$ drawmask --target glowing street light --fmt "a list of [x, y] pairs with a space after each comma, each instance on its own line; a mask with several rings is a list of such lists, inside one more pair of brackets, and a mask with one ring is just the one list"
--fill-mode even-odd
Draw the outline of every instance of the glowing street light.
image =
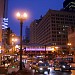
[[16, 16], [17, 16], [18, 20], [22, 21], [26, 20], [28, 16], [27, 13], [23, 13], [22, 15], [18, 12]]
[[66, 44], [69, 46], [71, 46], [71, 43]]
[[17, 38], [12, 38], [12, 42], [16, 42], [17, 40]]
[[16, 15], [17, 17], [20, 22], [20, 70], [22, 70], [22, 31], [23, 21], [27, 19], [27, 14], [26, 13], [20, 14], [20, 13], [19, 11]]

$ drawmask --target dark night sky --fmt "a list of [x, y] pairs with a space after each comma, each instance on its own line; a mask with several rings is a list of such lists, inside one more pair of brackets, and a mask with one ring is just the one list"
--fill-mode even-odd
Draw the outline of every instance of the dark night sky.
[[8, 15], [9, 23], [8, 21], [9, 26], [13, 32], [17, 34], [18, 35], [19, 35], [20, 27], [19, 21], [17, 19], [15, 15], [16, 15], [16, 12], [20, 11], [24, 11], [28, 13], [28, 17], [26, 21], [24, 21], [23, 28], [23, 36], [25, 32], [25, 26], [29, 26], [32, 21], [36, 19], [39, 19], [42, 14], [44, 16], [49, 9], [58, 10], [60, 10], [63, 6], [63, 1], [65, 0], [8, 0]]

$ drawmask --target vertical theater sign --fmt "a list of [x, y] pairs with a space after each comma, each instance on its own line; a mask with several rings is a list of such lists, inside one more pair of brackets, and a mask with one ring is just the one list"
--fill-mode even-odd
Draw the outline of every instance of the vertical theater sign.
[[4, 29], [8, 28], [8, 18], [3, 18], [2, 27], [2, 29]]

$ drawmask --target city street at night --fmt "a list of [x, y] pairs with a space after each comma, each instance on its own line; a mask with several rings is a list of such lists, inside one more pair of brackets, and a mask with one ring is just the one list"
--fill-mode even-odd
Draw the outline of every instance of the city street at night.
[[75, 0], [0, 0], [0, 75], [75, 75]]

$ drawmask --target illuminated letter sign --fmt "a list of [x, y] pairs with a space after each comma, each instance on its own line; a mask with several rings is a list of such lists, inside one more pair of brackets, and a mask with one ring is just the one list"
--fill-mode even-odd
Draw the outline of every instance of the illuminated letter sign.
[[8, 18], [3, 18], [2, 27], [2, 29], [4, 29], [8, 28]]

